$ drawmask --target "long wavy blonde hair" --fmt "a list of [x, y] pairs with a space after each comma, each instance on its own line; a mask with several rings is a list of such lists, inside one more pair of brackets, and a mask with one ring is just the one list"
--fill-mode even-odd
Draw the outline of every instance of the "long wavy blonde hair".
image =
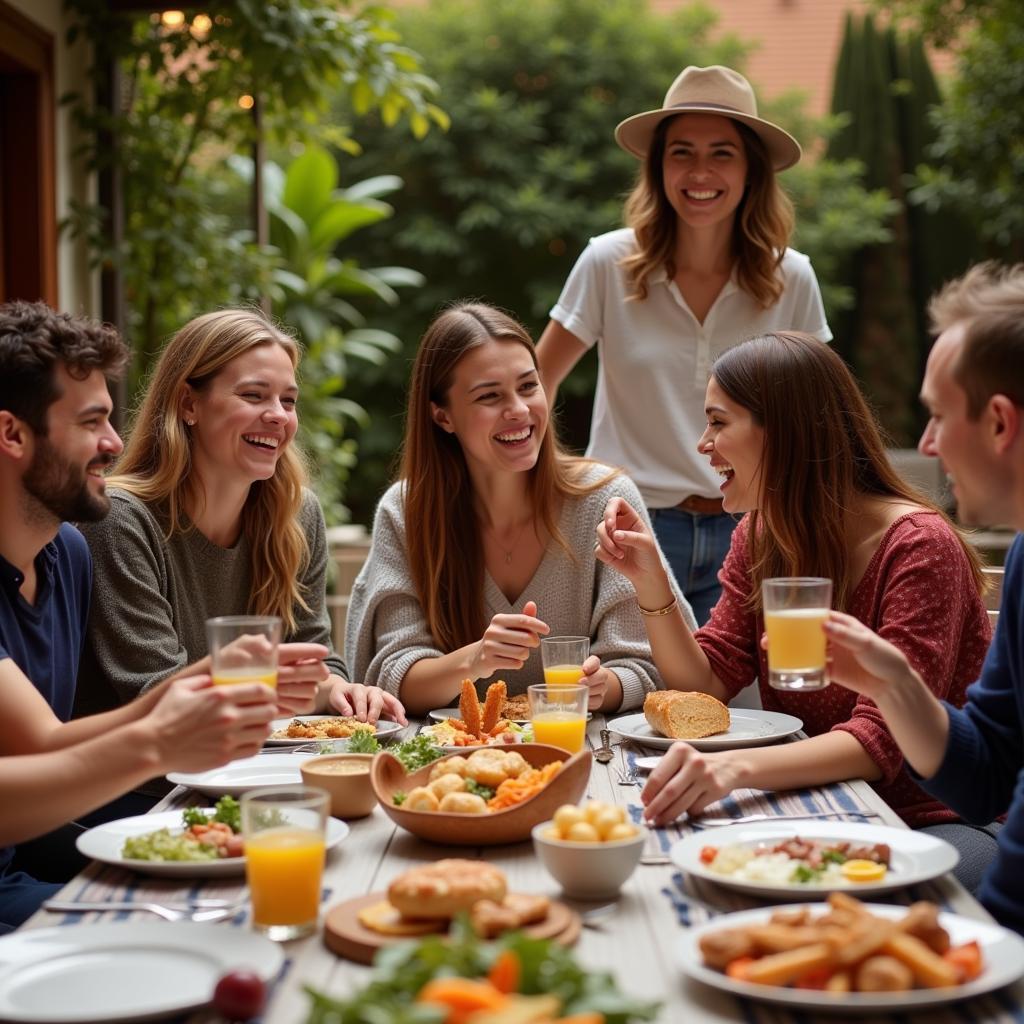
[[[431, 402], [445, 408], [456, 367], [466, 353], [492, 340], [513, 341], [524, 346], [537, 366], [534, 343], [524, 327], [507, 314], [481, 303], [459, 303], [443, 311], [429, 326], [420, 343], [411, 377], [406, 426], [399, 477], [404, 483], [404, 507], [408, 561], [418, 597], [434, 639], [442, 650], [451, 651], [479, 639], [486, 626], [481, 596], [484, 582], [484, 553], [473, 488], [463, 449], [457, 438], [438, 427], [431, 413]], [[598, 489], [619, 472], [613, 468], [593, 483], [581, 482], [586, 469], [596, 463], [564, 453], [556, 439], [553, 417], [541, 442], [537, 461], [528, 474], [528, 494], [537, 518], [554, 541], [573, 557], [557, 525], [563, 498], [584, 495]]]
[[[255, 309], [227, 309], [198, 316], [179, 330], [161, 353], [133, 419], [130, 435], [108, 485], [124, 489], [149, 505], [160, 506], [168, 538], [192, 528], [187, 521], [186, 503], [201, 506], [204, 499], [202, 484], [193, 470], [192, 439], [182, 417], [181, 404], [187, 387], [201, 393], [228, 363], [255, 347], [274, 343], [284, 349], [296, 370], [299, 362], [299, 344]], [[252, 483], [242, 514], [242, 533], [250, 543], [253, 586], [248, 612], [280, 616], [287, 632], [295, 628], [295, 607], [308, 608], [298, 580], [309, 559], [309, 545], [297, 518], [307, 476], [303, 457], [293, 441], [280, 456], [273, 477]]]
[[[794, 227], [793, 205], [779, 184], [763, 142], [754, 132], [738, 121], [734, 121], [744, 146], [748, 165], [747, 187], [735, 215], [732, 246], [738, 285], [763, 308], [771, 307], [783, 293], [783, 284], [778, 271]], [[636, 250], [621, 261], [633, 291], [631, 298], [642, 300], [647, 298], [649, 277], [663, 268], [670, 278], [674, 277], [677, 217], [665, 194], [663, 164], [668, 126], [677, 118], [665, 118], [657, 127], [633, 189], [625, 203], [624, 221], [636, 234]]]

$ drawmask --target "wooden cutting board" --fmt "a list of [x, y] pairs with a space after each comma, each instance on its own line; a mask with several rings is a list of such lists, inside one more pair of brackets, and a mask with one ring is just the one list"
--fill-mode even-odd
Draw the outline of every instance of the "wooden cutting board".
[[[385, 935], [365, 928], [358, 918], [359, 911], [368, 906], [387, 899], [386, 893], [378, 892], [355, 898], [333, 906], [326, 914], [323, 936], [325, 945], [338, 956], [363, 964], [370, 964], [378, 950], [399, 941], [408, 941], [409, 937]], [[552, 900], [548, 915], [544, 920], [524, 927], [522, 931], [535, 938], [554, 939], [564, 945], [572, 945], [579, 937], [582, 924], [579, 914], [560, 901]]]

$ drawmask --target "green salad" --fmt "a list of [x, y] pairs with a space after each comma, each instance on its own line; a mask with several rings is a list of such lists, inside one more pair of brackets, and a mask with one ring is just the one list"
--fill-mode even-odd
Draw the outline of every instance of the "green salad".
[[228, 795], [217, 801], [212, 814], [195, 807], [185, 808], [182, 812], [183, 832], [173, 832], [167, 827], [126, 839], [120, 855], [128, 860], [204, 862], [242, 855], [240, 808], [238, 801]]

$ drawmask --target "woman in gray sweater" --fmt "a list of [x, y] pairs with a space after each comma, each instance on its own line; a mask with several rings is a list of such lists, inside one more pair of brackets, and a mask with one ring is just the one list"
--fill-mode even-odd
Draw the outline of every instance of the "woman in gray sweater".
[[384, 687], [416, 715], [453, 702], [465, 677], [474, 680], [481, 691], [495, 678], [504, 678], [512, 694], [544, 679], [537, 649], [544, 634], [590, 636], [592, 656], [582, 666], [592, 709], [623, 710], [641, 705], [645, 693], [659, 686], [635, 596], [619, 575], [594, 559], [593, 530], [611, 496], [638, 495], [634, 483], [614, 469], [562, 453], [554, 436], [547, 399], [539, 380], [533, 343], [523, 327], [505, 314], [482, 304], [459, 304], [438, 315], [423, 337], [413, 370], [400, 478], [383, 497], [377, 512], [370, 555], [353, 589], [345, 645], [354, 677]]
[[327, 709], [375, 721], [381, 712], [404, 721], [403, 708], [392, 695], [349, 682], [343, 661], [331, 648], [325, 593], [327, 549], [323, 516], [315, 495], [305, 487], [304, 461], [294, 442], [296, 427], [298, 344], [255, 310], [224, 310], [200, 316], [184, 326], [162, 352], [110, 485], [111, 512], [103, 521], [82, 525], [94, 559], [94, 583], [86, 647], [79, 676], [77, 711], [98, 711], [131, 699], [168, 676], [209, 671], [204, 621], [216, 615], [255, 614], [280, 616], [284, 640], [279, 653], [278, 702], [284, 714]]

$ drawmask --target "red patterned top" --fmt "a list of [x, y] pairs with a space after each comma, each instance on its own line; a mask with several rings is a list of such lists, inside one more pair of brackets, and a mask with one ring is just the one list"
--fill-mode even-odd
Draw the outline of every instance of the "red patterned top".
[[[916, 512], [899, 517], [886, 531], [853, 595], [848, 612], [902, 650], [933, 692], [956, 706], [964, 705], [966, 688], [977, 679], [992, 635], [986, 611], [975, 589], [969, 563], [953, 530], [938, 513]], [[707, 623], [695, 634], [713, 669], [732, 697], [757, 677], [764, 709], [798, 716], [809, 736], [842, 729], [856, 737], [883, 774], [873, 785], [880, 795], [912, 828], [957, 819], [953, 812], [927, 795], [908, 777], [903, 756], [874, 703], [837, 684], [809, 694], [774, 690], [768, 684], [767, 658], [759, 643], [764, 628], [762, 615], [755, 618], [744, 606], [751, 584], [747, 543], [749, 521], [746, 517], [734, 531], [731, 547], [719, 576], [724, 590]]]

